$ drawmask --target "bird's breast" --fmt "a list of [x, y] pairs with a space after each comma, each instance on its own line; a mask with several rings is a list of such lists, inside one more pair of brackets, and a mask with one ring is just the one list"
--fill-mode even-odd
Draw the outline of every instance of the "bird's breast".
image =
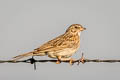
[[47, 55], [52, 58], [57, 58], [57, 56], [62, 56], [60, 57], [66, 58], [70, 57], [78, 50], [76, 49], [70, 48], [68, 48], [54, 52], [51, 52]]
[[69, 49], [65, 49], [61, 51], [60, 51], [57, 53], [56, 54], [57, 56], [68, 57], [72, 56], [77, 50], [78, 49], [67, 48]]

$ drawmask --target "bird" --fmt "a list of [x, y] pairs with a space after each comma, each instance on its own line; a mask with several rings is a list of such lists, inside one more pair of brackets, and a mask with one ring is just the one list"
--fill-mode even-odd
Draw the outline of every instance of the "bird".
[[51, 58], [57, 59], [56, 64], [60, 64], [62, 62], [60, 61], [65, 61], [69, 60], [69, 64], [72, 64], [73, 63], [75, 59], [74, 60], [71, 56], [76, 53], [80, 46], [80, 35], [82, 31], [86, 30], [87, 29], [80, 24], [73, 24], [69, 26], [65, 32], [61, 35], [45, 43], [39, 47], [30, 52], [24, 53], [20, 55], [13, 57], [13, 61], [16, 61], [22, 58], [30, 56], [47, 56]]

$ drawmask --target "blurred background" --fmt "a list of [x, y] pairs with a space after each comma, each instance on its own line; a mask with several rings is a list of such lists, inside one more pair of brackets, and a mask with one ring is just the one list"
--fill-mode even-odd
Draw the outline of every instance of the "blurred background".
[[[80, 24], [87, 28], [87, 30], [81, 33], [81, 45], [79, 50], [73, 57], [73, 58], [78, 59], [81, 57], [81, 53], [84, 52], [84, 54], [85, 58], [92, 59], [120, 59], [120, 30], [119, 32], [120, 26], [120, 4], [119, 6], [120, 1], [118, 0], [0, 0], [0, 60], [6, 60], [10, 59], [15, 56], [23, 53], [31, 51], [38, 47], [49, 40], [50, 40], [59, 35], [63, 34], [68, 27], [72, 24]], [[34, 72], [33, 65], [29, 64], [21, 63], [14, 64], [10, 63], [3, 63], [5, 64], [0, 64], [0, 79], [7, 80], [34, 80], [32, 79], [39, 80], [41, 79], [46, 80], [74, 80], [72, 79], [81, 80], [79, 79], [86, 80], [104, 80], [102, 79], [110, 80], [117, 79], [115, 80], [120, 80], [119, 73], [120, 75], [120, 63], [90, 63], [80, 64], [78, 67], [75, 63], [75, 65], [71, 66], [68, 64], [63, 63], [56, 65], [58, 64], [52, 63], [37, 63], [37, 70], [35, 71]], [[49, 59], [51, 58], [45, 57], [35, 57], [38, 59]]]

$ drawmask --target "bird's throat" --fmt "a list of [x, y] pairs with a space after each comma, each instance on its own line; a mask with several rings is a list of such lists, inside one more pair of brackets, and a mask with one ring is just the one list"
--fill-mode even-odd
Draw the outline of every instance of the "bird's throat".
[[81, 33], [82, 32], [78, 32], [79, 37], [80, 37]]

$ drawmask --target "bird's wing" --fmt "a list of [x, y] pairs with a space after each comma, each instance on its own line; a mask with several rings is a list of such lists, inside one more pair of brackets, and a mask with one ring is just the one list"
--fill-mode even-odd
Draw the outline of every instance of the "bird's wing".
[[71, 47], [74, 46], [70, 44], [69, 41], [66, 40], [64, 35], [65, 34], [61, 35], [54, 39], [49, 41], [38, 48], [34, 50], [36, 50], [42, 52], [48, 52], [53, 51], [57, 51], [61, 50], [65, 48]]

